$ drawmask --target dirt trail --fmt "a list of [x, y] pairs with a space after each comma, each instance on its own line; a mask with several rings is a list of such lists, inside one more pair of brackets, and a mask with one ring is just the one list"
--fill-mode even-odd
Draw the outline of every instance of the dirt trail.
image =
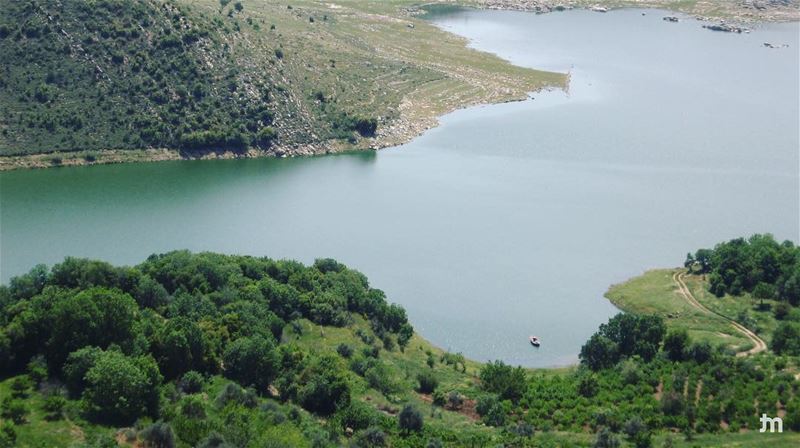
[[734, 320], [727, 317], [708, 308], [703, 305], [696, 299], [688, 288], [683, 280], [683, 276], [685, 275], [685, 271], [676, 271], [673, 275], [673, 280], [678, 286], [680, 294], [685, 298], [690, 305], [704, 313], [716, 315], [730, 322], [732, 326], [746, 337], [753, 342], [754, 347], [749, 350], [738, 352], [736, 356], [746, 356], [758, 353], [767, 350], [766, 342], [753, 332]]

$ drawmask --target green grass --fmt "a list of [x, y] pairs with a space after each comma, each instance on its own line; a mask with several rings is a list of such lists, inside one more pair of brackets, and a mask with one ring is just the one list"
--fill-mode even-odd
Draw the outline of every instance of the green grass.
[[716, 345], [724, 345], [738, 351], [750, 348], [753, 344], [721, 317], [699, 311], [688, 304], [684, 298], [679, 294], [677, 286], [672, 279], [675, 269], [659, 269], [650, 271], [620, 284], [611, 286], [606, 295], [611, 302], [623, 311], [639, 314], [655, 314], [664, 318], [669, 329], [686, 330], [694, 340], [704, 340]]
[[695, 447], [736, 448], [754, 447], [787, 448], [793, 448], [800, 445], [800, 433], [787, 432], [781, 433], [760, 433], [756, 431], [752, 431], [744, 433], [735, 433], [705, 434], [695, 435], [691, 441], [687, 441], [682, 434], [661, 434], [655, 437], [653, 445], [655, 447], [663, 446], [664, 441], [671, 436], [673, 442], [673, 446], [677, 448], [684, 447], [688, 448]]
[[769, 344], [772, 334], [778, 325], [778, 321], [774, 318], [773, 310], [778, 302], [771, 300], [764, 300], [765, 309], [760, 309], [760, 302], [753, 299], [749, 293], [734, 297], [727, 294], [720, 298], [715, 296], [708, 291], [708, 284], [704, 276], [694, 275], [686, 275], [685, 280], [687, 286], [698, 301], [708, 308], [722, 315], [734, 320], [741, 321], [740, 317], [743, 313], [749, 315], [753, 320], [756, 326], [752, 325], [748, 328], [756, 333]]
[[[109, 432], [107, 428], [91, 424], [75, 416], [74, 408], [76, 402], [71, 403], [73, 410], [65, 410], [66, 417], [59, 420], [48, 420], [42, 408], [44, 403], [44, 396], [40, 393], [31, 391], [24, 400], [29, 412], [25, 423], [13, 426], [17, 434], [17, 446], [21, 448], [68, 446], [72, 443], [91, 439], [100, 433]], [[0, 399], [11, 395], [10, 386], [14, 376], [0, 381]]]

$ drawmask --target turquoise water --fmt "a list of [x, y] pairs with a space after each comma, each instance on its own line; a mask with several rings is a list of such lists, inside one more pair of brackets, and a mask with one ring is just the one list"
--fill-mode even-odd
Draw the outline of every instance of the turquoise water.
[[[552, 366], [575, 362], [581, 343], [616, 310], [602, 296], [608, 286], [653, 267], [678, 266], [688, 251], [732, 237], [767, 231], [798, 242], [799, 193], [798, 24], [765, 25], [746, 35], [713, 33], [688, 20], [675, 24], [663, 22], [659, 11], [626, 10], [603, 14], [580, 11], [545, 15], [490, 11], [459, 12], [435, 18], [440, 26], [470, 38], [474, 47], [494, 52], [520, 65], [572, 72], [570, 92], [539, 93], [534, 100], [461, 110], [442, 118], [442, 125], [406, 145], [373, 153], [293, 159], [172, 162], [20, 171], [0, 174], [0, 278], [3, 282], [40, 262], [52, 264], [69, 255], [92, 257], [125, 264], [137, 263], [152, 253], [179, 248], [294, 258], [310, 263], [315, 257], [334, 257], [367, 274], [372, 283], [407, 308], [416, 329], [435, 344], [480, 360], [497, 359], [529, 366]], [[544, 340], [541, 348], [533, 350], [526, 338], [534, 333]], [[789, 43], [789, 49], [764, 49], [764, 42]]]

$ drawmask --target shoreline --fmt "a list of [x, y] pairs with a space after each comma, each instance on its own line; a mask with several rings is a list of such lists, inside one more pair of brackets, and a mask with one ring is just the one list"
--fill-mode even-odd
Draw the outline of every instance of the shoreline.
[[[0, 172], [19, 170], [99, 165], [123, 163], [138, 163], [189, 160], [222, 160], [273, 157], [304, 157], [384, 149], [404, 145], [439, 125], [442, 117], [459, 110], [475, 107], [527, 100], [531, 94], [549, 90], [569, 90], [570, 74], [564, 72], [561, 84], [543, 85], [522, 95], [518, 92], [498, 91], [489, 96], [478, 96], [438, 111], [421, 111], [419, 105], [415, 105], [409, 95], [401, 103], [399, 116], [379, 126], [376, 137], [360, 139], [356, 144], [349, 144], [339, 141], [325, 141], [295, 146], [283, 146], [279, 144], [266, 150], [252, 148], [242, 152], [226, 150], [216, 151], [212, 150], [189, 154], [173, 148], [153, 148], [57, 151], [45, 153], [10, 155], [0, 155]], [[739, 4], [729, 5], [713, 10], [724, 14], [730, 6], [735, 15], [720, 14], [708, 16], [697, 15], [697, 4], [679, 7], [665, 0], [626, 0], [606, 2], [593, 2], [581, 0], [437, 0], [421, 7], [413, 6], [399, 9], [400, 14], [415, 17], [425, 12], [424, 6], [457, 7], [472, 7], [485, 10], [503, 10], [529, 12], [543, 14], [575, 9], [591, 10], [602, 5], [608, 12], [618, 9], [641, 9], [652, 8], [684, 14], [701, 21], [718, 22], [730, 19], [737, 23], [765, 23], [800, 21], [800, 9], [770, 6], [763, 9], [756, 9], [758, 14], [748, 15], [752, 10]], [[464, 46], [468, 47], [469, 41], [463, 38]], [[442, 30], [453, 36], [461, 37], [447, 31]]]

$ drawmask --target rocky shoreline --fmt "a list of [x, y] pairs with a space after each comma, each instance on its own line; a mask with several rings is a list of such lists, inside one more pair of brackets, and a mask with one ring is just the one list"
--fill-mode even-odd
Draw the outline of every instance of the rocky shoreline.
[[486, 9], [530, 11], [538, 13], [547, 13], [575, 9], [586, 9], [602, 12], [623, 8], [649, 8], [669, 10], [683, 13], [702, 21], [747, 24], [763, 22], [800, 21], [800, 0], [737, 0], [733, 1], [717, 0], [709, 0], [686, 3], [678, 3], [668, 0], [613, 0], [609, 1], [597, 0], [439, 0], [431, 3], [473, 6]]

